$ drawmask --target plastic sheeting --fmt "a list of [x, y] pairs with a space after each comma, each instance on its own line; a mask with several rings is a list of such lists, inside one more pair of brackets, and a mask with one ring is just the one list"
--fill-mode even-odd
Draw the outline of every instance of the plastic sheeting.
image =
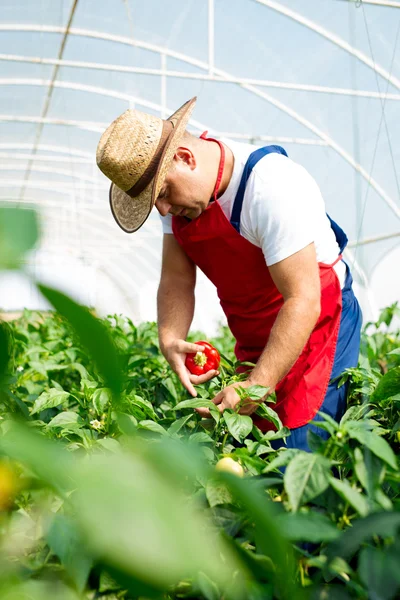
[[[0, 198], [22, 206], [36, 204], [41, 211], [42, 245], [27, 263], [31, 272], [70, 291], [82, 301], [96, 305], [102, 313], [124, 311], [136, 319], [155, 319], [155, 296], [160, 272], [161, 226], [155, 211], [140, 231], [130, 236], [119, 230], [109, 213], [108, 182], [95, 165], [95, 149], [102, 130], [129, 106], [165, 117], [195, 94], [199, 98], [189, 129], [194, 133], [204, 131], [259, 145], [281, 143], [291, 157], [308, 168], [321, 187], [329, 213], [347, 231], [352, 246], [346, 258], [352, 266], [359, 294], [367, 317], [383, 306], [400, 298], [400, 279], [397, 274], [400, 255], [400, 2], [329, 0], [169, 0], [99, 2], [92, 0], [3, 0], [0, 18]], [[221, 316], [213, 288], [199, 276], [195, 326], [209, 331]], [[3, 278], [2, 308], [42, 305], [27, 282], [24, 292], [11, 293], [12, 282]]]

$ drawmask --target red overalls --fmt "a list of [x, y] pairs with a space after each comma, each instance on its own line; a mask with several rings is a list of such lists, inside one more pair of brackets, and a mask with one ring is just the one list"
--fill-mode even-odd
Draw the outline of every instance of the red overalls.
[[[233, 206], [231, 222], [227, 219], [218, 202], [215, 191], [215, 199], [199, 217], [189, 222], [185, 217], [173, 217], [173, 232], [176, 239], [185, 252], [215, 285], [222, 308], [227, 318], [228, 324], [236, 340], [235, 353], [238, 360], [243, 361], [257, 362], [268, 340], [271, 329], [284, 300], [272, 280], [262, 250], [245, 239], [236, 228], [240, 222], [240, 214], [246, 183], [253, 167], [266, 153], [273, 152], [287, 153], [276, 145], [258, 150], [250, 155], [244, 170], [241, 183]], [[340, 283], [333, 267], [341, 256], [331, 265], [319, 263], [321, 286], [321, 313], [317, 323], [298, 360], [276, 388], [277, 402], [274, 407], [284, 425], [290, 428], [296, 428], [304, 425], [313, 419], [323, 402], [332, 369], [340, 321], [342, 301]], [[253, 420], [262, 431], [274, 428], [270, 422], [254, 415]]]

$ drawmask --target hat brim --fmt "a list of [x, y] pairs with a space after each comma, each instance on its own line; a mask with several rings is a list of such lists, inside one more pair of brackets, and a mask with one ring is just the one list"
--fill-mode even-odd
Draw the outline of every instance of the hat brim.
[[171, 164], [176, 151], [179, 146], [197, 99], [198, 98], [194, 97], [183, 105], [172, 115], [167, 120], [173, 123], [173, 130], [168, 138], [159, 161], [156, 173], [154, 177], [147, 187], [137, 197], [132, 197], [113, 183], [111, 185], [109, 194], [111, 210], [115, 220], [121, 229], [127, 233], [133, 233], [139, 229], [145, 222], [149, 216], [159, 194]]

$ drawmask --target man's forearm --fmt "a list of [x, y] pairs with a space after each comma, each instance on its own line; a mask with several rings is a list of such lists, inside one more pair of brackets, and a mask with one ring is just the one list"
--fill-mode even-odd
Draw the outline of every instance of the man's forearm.
[[249, 378], [252, 383], [262, 385], [273, 389], [289, 371], [300, 355], [319, 317], [320, 308], [318, 303], [312, 303], [307, 299], [291, 298], [286, 300], [279, 313], [270, 334], [268, 342]]
[[195, 302], [194, 286], [188, 283], [167, 281], [162, 280], [159, 285], [157, 297], [158, 327], [160, 347], [164, 354], [164, 349], [168, 342], [174, 339], [186, 339], [193, 318]]

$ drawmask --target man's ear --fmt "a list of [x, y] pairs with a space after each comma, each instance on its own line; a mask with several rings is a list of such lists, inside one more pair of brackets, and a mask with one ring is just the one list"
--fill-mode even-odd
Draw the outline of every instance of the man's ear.
[[194, 155], [191, 149], [186, 147], [178, 147], [175, 153], [174, 158], [175, 161], [183, 163], [187, 166], [192, 170], [196, 167], [196, 160]]

